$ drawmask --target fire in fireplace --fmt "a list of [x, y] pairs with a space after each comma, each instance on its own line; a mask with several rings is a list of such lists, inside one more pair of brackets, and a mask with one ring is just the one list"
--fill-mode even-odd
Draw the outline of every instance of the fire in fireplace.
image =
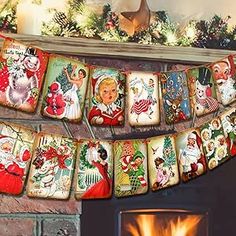
[[147, 209], [143, 210], [133, 210], [121, 211], [119, 215], [119, 236], [208, 236], [208, 213], [206, 212], [202, 213], [194, 211], [187, 210], [171, 209]]

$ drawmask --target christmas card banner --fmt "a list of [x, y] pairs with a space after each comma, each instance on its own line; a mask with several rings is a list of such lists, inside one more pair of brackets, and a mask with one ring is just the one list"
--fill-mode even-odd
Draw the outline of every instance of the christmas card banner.
[[181, 181], [186, 182], [206, 173], [207, 169], [211, 170], [215, 168], [236, 155], [236, 108], [232, 108], [199, 127], [188, 129], [177, 134], [168, 134], [150, 138], [146, 140], [137, 139], [133, 140], [121, 140], [111, 141], [90, 139], [84, 140], [78, 140], [58, 135], [39, 132], [11, 123], [0, 122], [0, 192], [12, 195], [18, 195], [23, 192], [25, 179], [28, 174], [26, 194], [30, 197], [53, 199], [68, 199], [72, 186], [72, 180], [74, 175], [74, 183], [73, 187], [76, 199], [103, 199], [110, 198], [113, 194], [118, 198], [144, 194], [150, 189], [156, 191], [176, 185]]
[[[113, 191], [117, 198], [143, 194], [147, 192], [149, 187], [153, 192], [176, 185], [180, 182], [186, 182], [206, 173], [207, 169], [212, 170], [236, 155], [236, 108], [233, 107], [199, 127], [188, 129], [176, 134], [168, 134], [147, 139], [106, 141], [102, 140], [78, 140], [54, 134], [38, 133], [31, 129], [5, 122], [0, 122], [0, 192], [13, 195], [23, 194], [27, 175], [26, 194], [30, 197], [34, 197], [54, 199], [67, 199], [73, 186], [75, 199], [99, 199], [111, 197]], [[160, 113], [164, 112], [166, 124], [172, 124], [191, 119], [194, 115], [201, 116], [218, 110], [220, 104], [227, 106], [236, 100], [236, 77], [234, 56], [229, 56], [211, 64], [191, 68], [186, 71], [148, 72], [133, 71], [125, 72], [112, 68], [90, 66], [72, 58], [56, 55], [50, 55], [37, 48], [25, 45], [12, 39], [7, 38], [4, 42], [0, 60], [0, 104], [27, 112], [33, 112], [36, 108], [45, 73], [46, 77], [44, 84], [43, 101], [41, 112], [44, 116], [76, 122], [81, 121], [84, 108], [87, 88], [89, 100], [88, 119], [91, 125], [104, 126], [116, 126], [124, 124], [125, 110], [125, 97], [127, 93], [127, 107], [130, 126], [156, 125], [160, 124]]]
[[[81, 122], [85, 105], [86, 91], [89, 99], [88, 118], [91, 125], [100, 126], [122, 126], [125, 122], [125, 109], [128, 114], [128, 121], [131, 126], [144, 126], [161, 124], [160, 115], [163, 110], [166, 123], [170, 125], [183, 121], [191, 119], [194, 115], [201, 116], [217, 111], [220, 104], [227, 106], [236, 100], [236, 80], [235, 57], [231, 55], [213, 63], [197, 67], [193, 67], [183, 71], [153, 72], [129, 71], [125, 72], [113, 68], [90, 66], [72, 58], [47, 53], [37, 48], [29, 46], [10, 38], [5, 38], [0, 57], [0, 104], [27, 112], [35, 112], [45, 75], [41, 112], [43, 116], [74, 122]], [[127, 109], [124, 108], [127, 102]]]

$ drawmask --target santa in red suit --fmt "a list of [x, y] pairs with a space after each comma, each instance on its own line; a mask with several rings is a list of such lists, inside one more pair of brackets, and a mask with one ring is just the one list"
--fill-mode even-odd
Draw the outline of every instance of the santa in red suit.
[[183, 170], [182, 177], [184, 181], [186, 181], [199, 175], [200, 175], [205, 172], [206, 167], [205, 158], [202, 152], [201, 148], [202, 142], [198, 134], [194, 131], [190, 133], [189, 134], [187, 138], [187, 144], [185, 148], [180, 150], [180, 163], [182, 166]]
[[90, 110], [88, 118], [91, 124], [98, 125], [110, 125], [112, 126], [119, 125], [123, 124], [124, 118], [124, 111], [122, 107], [117, 103], [121, 103], [123, 102], [119, 101], [119, 96], [118, 87], [119, 87], [118, 83], [116, 79], [111, 77], [104, 77], [106, 76], [100, 78], [92, 81], [93, 85], [94, 98], [96, 101], [93, 105], [92, 109]]
[[44, 112], [47, 116], [59, 118], [60, 119], [64, 117], [66, 103], [63, 96], [63, 92], [62, 92], [60, 83], [56, 82], [53, 82], [49, 88], [49, 92], [47, 96], [46, 101], [47, 104], [45, 108], [44, 107]]
[[12, 154], [14, 145], [14, 141], [12, 138], [8, 137], [1, 137], [0, 140], [0, 151], [1, 157], [0, 162], [0, 192], [8, 193], [10, 194], [17, 195], [21, 193], [23, 189], [23, 183], [24, 183], [23, 179], [26, 166], [26, 162], [31, 158], [31, 154], [27, 147], [22, 147], [19, 153], [15, 156]]

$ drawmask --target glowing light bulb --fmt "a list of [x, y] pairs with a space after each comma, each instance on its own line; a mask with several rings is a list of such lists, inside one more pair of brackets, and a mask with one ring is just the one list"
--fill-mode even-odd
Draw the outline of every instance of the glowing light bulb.
[[167, 44], [170, 45], [175, 45], [177, 42], [177, 38], [175, 33], [170, 31], [171, 32], [167, 32], [166, 36], [167, 40]]
[[186, 36], [190, 39], [194, 39], [196, 36], [196, 32], [197, 34], [195, 26], [191, 24], [190, 25], [186, 27], [185, 32], [186, 32]]

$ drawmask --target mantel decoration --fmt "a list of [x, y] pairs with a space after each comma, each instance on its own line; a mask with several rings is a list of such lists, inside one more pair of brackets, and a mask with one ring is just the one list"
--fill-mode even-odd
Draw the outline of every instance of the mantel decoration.
[[[40, 34], [39, 27], [41, 27], [41, 34], [68, 37], [79, 37], [96, 38], [107, 41], [128, 42], [134, 42], [142, 44], [151, 44], [188, 46], [204, 48], [229, 49], [236, 50], [236, 26], [230, 26], [228, 23], [230, 16], [223, 18], [217, 15], [213, 16], [211, 20], [191, 20], [184, 26], [180, 26], [177, 22], [173, 22], [165, 11], [150, 12], [146, 0], [142, 0], [139, 9], [134, 12], [123, 12], [119, 13], [113, 12], [109, 4], [104, 4], [102, 12], [98, 11], [88, 6], [85, 1], [77, 0], [69, 0], [67, 6], [61, 10], [57, 10], [52, 6], [47, 6], [44, 0], [34, 1], [33, 5], [30, 0], [28, 2], [35, 9], [34, 12], [27, 12], [27, 19], [32, 23], [29, 27], [24, 17], [25, 12], [21, 12], [24, 8], [18, 6], [18, 14], [16, 14], [16, 1], [8, 1], [0, 10], [0, 31], [5, 32], [10, 32], [14, 33], [25, 28], [21, 33], [36, 34]], [[42, 14], [42, 9], [44, 9], [45, 15], [44, 19], [38, 19]], [[20, 19], [16, 19], [16, 16], [20, 17]]]
[[[117, 69], [85, 64], [78, 60], [63, 56], [48, 53], [0, 34], [4, 41], [0, 57], [0, 104], [9, 107], [31, 113], [35, 111], [44, 78], [43, 99], [41, 110], [43, 116], [78, 123], [82, 118], [84, 111], [86, 91], [90, 101], [88, 112], [88, 119], [91, 125], [102, 126], [121, 126], [124, 122], [126, 112], [128, 112], [130, 126], [158, 125], [160, 121], [160, 112], [164, 111], [166, 124], [173, 124], [191, 119], [196, 115], [200, 116], [217, 111], [220, 106], [224, 107], [225, 111], [199, 127], [190, 128], [179, 133], [134, 140], [98, 140], [94, 139], [78, 140], [54, 134], [42, 133], [7, 122], [0, 122], [0, 192], [14, 195], [18, 195], [22, 193], [28, 175], [26, 194], [31, 197], [35, 197], [55, 199], [68, 199], [70, 192], [73, 174], [75, 174], [75, 199], [87, 199], [110, 198], [113, 190], [116, 197], [132, 196], [146, 193], [150, 189], [155, 191], [194, 179], [217, 167], [236, 155], [236, 110], [235, 106], [236, 96], [236, 74], [235, 55], [230, 55], [215, 62], [179, 71], [173, 71], [161, 72], [121, 71]], [[125, 107], [125, 98], [127, 98], [128, 108]]]

